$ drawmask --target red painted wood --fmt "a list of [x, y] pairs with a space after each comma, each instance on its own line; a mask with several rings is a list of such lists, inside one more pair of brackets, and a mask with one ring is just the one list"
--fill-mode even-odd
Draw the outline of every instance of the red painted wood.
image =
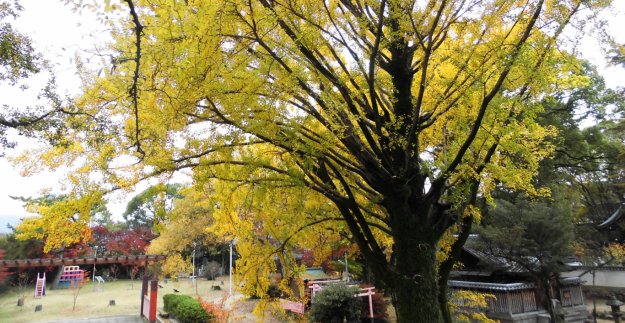
[[157, 302], [158, 294], [158, 281], [154, 280], [151, 281], [150, 299], [150, 303], [149, 320], [150, 323], [155, 323], [156, 321]]

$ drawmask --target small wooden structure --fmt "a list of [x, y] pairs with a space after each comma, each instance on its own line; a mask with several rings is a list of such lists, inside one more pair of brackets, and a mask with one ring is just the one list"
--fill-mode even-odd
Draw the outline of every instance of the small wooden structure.
[[561, 302], [561, 306], [564, 308], [577, 306], [584, 305], [584, 301], [583, 292], [581, 288], [582, 280], [578, 277], [570, 277], [568, 278], [560, 278], [560, 288], [557, 290], [559, 298]]
[[[523, 265], [498, 255], [496, 246], [486, 248], [477, 243], [478, 235], [470, 235], [461, 252], [460, 259], [462, 270], [452, 271], [449, 286], [452, 292], [456, 290], [469, 290], [484, 294], [490, 294], [496, 296], [495, 300], [488, 300], [488, 309], [480, 309], [485, 311], [488, 317], [498, 320], [502, 323], [513, 322], [535, 322], [537, 317], [547, 315], [547, 308], [556, 308], [559, 315], [563, 315], [568, 323], [584, 322], [588, 314], [585, 307], [581, 287], [581, 282], [578, 277], [564, 278], [560, 277], [558, 282], [552, 282], [550, 289], [551, 300], [547, 299], [545, 291], [534, 284], [535, 278]], [[572, 259], [567, 259], [563, 264], [571, 270], [577, 262]], [[560, 275], [565, 276], [565, 271]], [[456, 304], [463, 307], [464, 304]]]
[[[535, 287], [533, 283], [513, 283], [505, 284], [451, 280], [448, 283], [452, 292], [458, 290], [469, 290], [484, 294], [490, 294], [495, 296], [495, 299], [488, 299], [488, 312], [495, 313], [517, 314], [521, 313], [537, 311], [538, 309], [535, 294]], [[465, 305], [462, 300], [458, 300], [456, 305], [461, 307]]]
[[[475, 309], [485, 311], [488, 317], [504, 322], [523, 322], [536, 320], [538, 316], [543, 315], [547, 312], [544, 306], [538, 302], [536, 295], [538, 291], [533, 283], [494, 283], [454, 280], [448, 282], [451, 291], [464, 290], [468, 290], [483, 294], [490, 294], [495, 296], [495, 299], [488, 299], [488, 309]], [[565, 317], [567, 322], [583, 322], [587, 315], [579, 278], [565, 278], [560, 280], [559, 288], [553, 291], [560, 301], [559, 308]], [[456, 300], [456, 305], [460, 307], [466, 307], [462, 300]]]

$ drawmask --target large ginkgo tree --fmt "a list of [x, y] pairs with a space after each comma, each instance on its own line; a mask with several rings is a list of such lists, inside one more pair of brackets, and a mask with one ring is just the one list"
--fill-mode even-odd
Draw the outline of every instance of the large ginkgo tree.
[[[569, 37], [583, 26], [566, 30], [569, 24], [581, 24], [610, 1], [578, 0], [446, 0], [434, 1], [384, 0], [185, 0], [129, 0], [105, 6], [122, 14], [122, 19], [111, 23], [114, 40], [108, 53], [111, 66], [87, 76], [83, 93], [68, 110], [67, 128], [56, 128], [57, 146], [41, 154], [41, 162], [53, 166], [72, 164], [77, 168], [69, 177], [83, 195], [93, 189], [124, 188], [139, 180], [188, 168], [196, 181], [215, 179], [268, 191], [278, 187], [286, 196], [290, 187], [302, 198], [323, 199], [346, 228], [375, 275], [385, 283], [393, 298], [399, 322], [439, 322], [451, 320], [446, 304], [446, 281], [457, 251], [478, 213], [473, 204], [498, 185], [532, 194], [545, 193], [531, 184], [540, 160], [550, 154], [551, 147], [542, 140], [555, 132], [533, 120], [541, 109], [540, 99], [550, 92], [585, 82], [573, 57], [565, 51], [560, 38], [564, 34]], [[298, 220], [301, 227], [325, 222], [318, 218], [275, 213], [274, 218], [249, 225], [256, 231], [282, 225], [296, 233]], [[435, 257], [440, 249], [452, 257]]]

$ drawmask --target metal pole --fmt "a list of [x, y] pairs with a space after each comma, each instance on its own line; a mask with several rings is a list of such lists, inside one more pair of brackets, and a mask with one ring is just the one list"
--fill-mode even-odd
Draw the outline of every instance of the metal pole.
[[[596, 302], [596, 298], [593, 298], [593, 322], [596, 323], [597, 323], [597, 315]], [[592, 283], [593, 289], [595, 286], [595, 275], [596, 269], [593, 269], [592, 271], [592, 275], [593, 279]]]
[[349, 276], [348, 267], [347, 252], [345, 252], [345, 268], [346, 278], [346, 282], [349, 283]]
[[93, 281], [95, 287], [95, 276], [96, 268], [97, 256], [97, 252], [98, 246], [95, 246], [94, 256], [93, 275], [92, 281]]
[[229, 261], [230, 265], [229, 274], [229, 297], [232, 297], [232, 275], [233, 257], [233, 241], [231, 241], [230, 244], [230, 252]]
[[192, 284], [195, 284], [195, 264], [196, 246], [196, 242], [193, 242], [194, 250], [193, 248], [192, 263], [193, 268], [192, 279]]

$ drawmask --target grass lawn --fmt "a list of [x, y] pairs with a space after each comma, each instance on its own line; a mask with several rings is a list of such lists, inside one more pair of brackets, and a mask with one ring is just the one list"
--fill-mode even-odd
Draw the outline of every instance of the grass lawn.
[[[25, 297], [24, 307], [17, 307], [17, 301], [20, 294], [16, 288], [0, 294], [0, 322], [42, 322], [60, 320], [67, 318], [75, 318], [98, 317], [116, 315], [138, 315], [140, 310], [141, 281], [119, 280], [114, 282], [106, 282], [102, 291], [96, 290], [91, 282], [87, 283], [80, 289], [76, 301], [76, 308], [73, 310], [74, 291], [70, 289], [47, 290], [45, 296], [37, 299], [34, 298], [34, 285], [30, 286], [24, 291]], [[197, 294], [210, 301], [217, 301], [223, 298], [228, 291], [228, 277], [224, 277], [214, 281], [208, 281], [204, 279], [197, 279]], [[187, 278], [176, 282], [158, 282], [164, 288], [159, 288], [158, 310], [162, 312], [162, 296], [174, 292], [174, 288], [178, 289], [180, 294], [196, 295], [196, 288]], [[218, 284], [222, 290], [217, 292], [210, 287]], [[42, 305], [43, 311], [35, 312], [35, 305]], [[109, 306], [109, 300], [115, 300], [116, 306]]]
[[[80, 290], [77, 297], [75, 310], [73, 309], [74, 291], [69, 289], [46, 290], [46, 296], [37, 299], [33, 298], [34, 290], [34, 285], [29, 286], [24, 292], [25, 296], [25, 302], [23, 307], [17, 307], [17, 301], [21, 293], [15, 288], [0, 294], [0, 322], [38, 322], [61, 321], [68, 319], [122, 315], [139, 315], [140, 305], [141, 281], [120, 280], [113, 282], [106, 282], [102, 291], [96, 290], [91, 282], [84, 285]], [[284, 314], [269, 307], [261, 318], [251, 313], [259, 301], [245, 298], [234, 290], [236, 301], [232, 306], [231, 319], [237, 322], [261, 322], [268, 323], [291, 322], [307, 322], [307, 317], [294, 314]], [[224, 276], [212, 281], [197, 279], [197, 294], [205, 300], [220, 303], [224, 300], [228, 292], [228, 277]], [[168, 281], [166, 284], [162, 279], [159, 283], [164, 288], [159, 288], [157, 308], [158, 312], [164, 312], [162, 297], [166, 294], [174, 294], [174, 287], [181, 294], [196, 296], [196, 288], [189, 279], [182, 279], [177, 282]], [[395, 321], [391, 305], [387, 311], [391, 316], [391, 322]], [[40, 304], [43, 308], [42, 312], [35, 312], [35, 306]], [[109, 306], [109, 300], [115, 300], [116, 306]], [[219, 286], [222, 290], [214, 290], [211, 286]]]

